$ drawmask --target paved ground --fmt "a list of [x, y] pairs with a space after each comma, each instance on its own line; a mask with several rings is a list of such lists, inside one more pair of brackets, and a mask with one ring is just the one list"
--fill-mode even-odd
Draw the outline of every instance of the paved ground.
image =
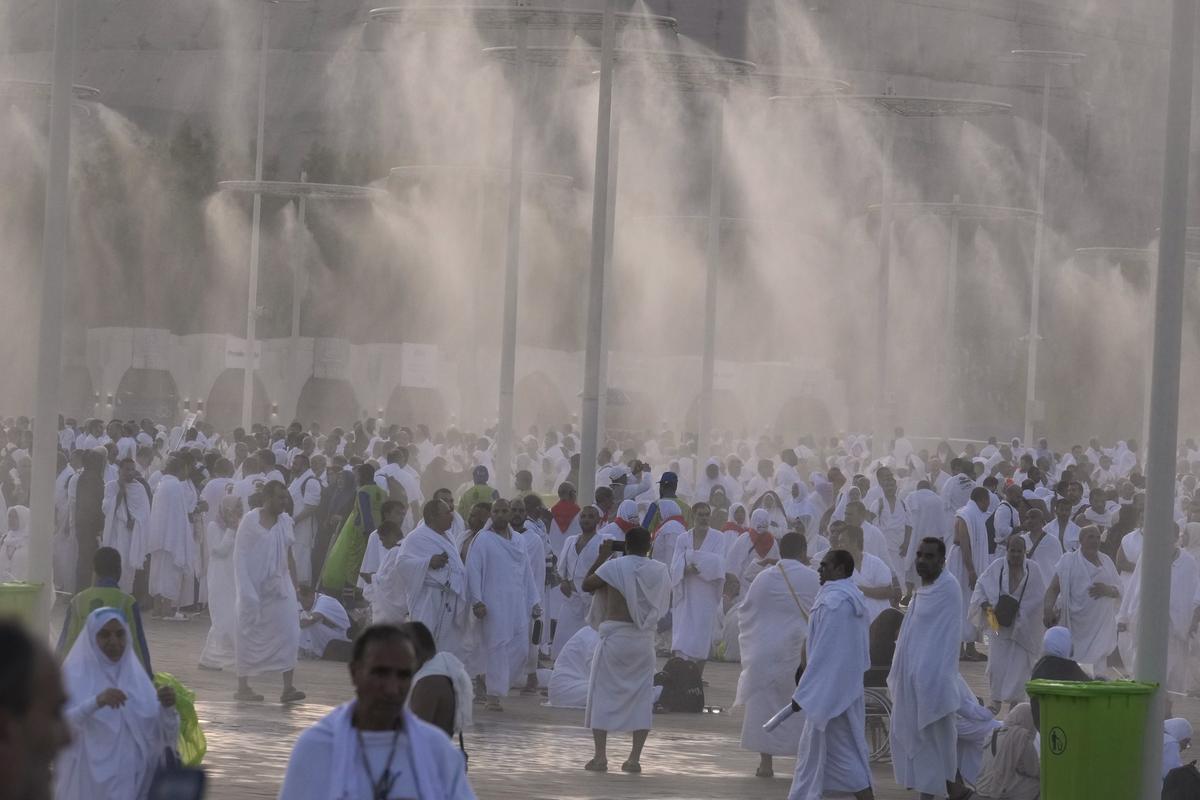
[[[581, 727], [582, 711], [545, 708], [539, 698], [508, 697], [504, 713], [486, 713], [476, 707], [477, 722], [465, 739], [471, 756], [470, 779], [480, 800], [607, 800], [724, 798], [744, 800], [785, 799], [794, 760], [777, 758], [775, 780], [754, 778], [757, 756], [740, 749], [741, 710], [715, 714], [658, 716], [643, 758], [643, 775], [589, 774], [581, 768], [591, 754], [591, 733]], [[345, 664], [302, 661], [297, 671], [297, 685], [309, 694], [307, 704], [284, 709], [276, 702], [242, 704], [231, 700], [236, 681], [231, 674], [199, 671], [195, 665], [208, 627], [206, 618], [183, 623], [146, 620], [154, 667], [174, 674], [197, 692], [199, 714], [208, 739], [209, 797], [221, 800], [276, 797], [292, 744], [301, 730], [351, 696]], [[739, 669], [737, 664], [713, 663], [706, 670], [708, 703], [727, 709], [731, 706]], [[877, 797], [884, 800], [913, 797], [893, 784], [890, 764], [877, 764], [874, 769]], [[964, 664], [964, 673], [979, 695], [985, 692], [983, 664]], [[265, 678], [254, 685], [269, 701], [279, 697], [279, 678]], [[610, 761], [621, 762], [628, 738], [615, 734], [610, 745]], [[1189, 700], [1180, 711], [1197, 720], [1198, 703]]]

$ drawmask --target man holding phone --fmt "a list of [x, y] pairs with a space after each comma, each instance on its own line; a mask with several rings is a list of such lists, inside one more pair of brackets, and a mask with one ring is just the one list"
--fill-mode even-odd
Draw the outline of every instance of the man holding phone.
[[658, 619], [668, 610], [670, 597], [670, 576], [666, 566], [650, 557], [651, 533], [643, 527], [634, 527], [625, 535], [626, 555], [615, 555], [612, 540], [602, 541], [596, 560], [582, 584], [583, 592], [596, 593], [604, 611], [604, 619], [598, 630], [600, 636], [589, 682], [584, 724], [592, 729], [595, 749], [594, 756], [585, 766], [588, 771], [607, 772], [607, 736], [609, 731], [632, 731], [633, 737], [632, 752], [621, 768], [624, 772], [641, 773], [640, 756], [652, 723], [654, 687], [653, 680], [656, 664], [654, 638]]

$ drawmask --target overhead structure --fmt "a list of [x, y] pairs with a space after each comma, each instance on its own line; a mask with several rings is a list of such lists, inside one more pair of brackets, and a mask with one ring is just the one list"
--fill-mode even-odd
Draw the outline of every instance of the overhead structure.
[[[597, 62], [601, 81], [589, 283], [581, 427], [579, 495], [585, 499], [594, 496], [594, 475], [602, 424], [601, 391], [607, 364], [606, 288], [612, 253], [620, 121], [613, 122], [613, 80], [618, 78], [623, 86], [651, 84], [682, 92], [702, 93], [710, 97], [712, 115], [709, 142], [710, 160], [708, 262], [706, 283], [704, 361], [702, 373], [699, 453], [706, 453], [711, 414], [715, 329], [716, 271], [719, 265], [719, 227], [721, 215], [722, 161], [725, 91], [732, 83], [751, 76], [758, 67], [752, 62], [685, 50], [618, 48], [606, 37], [599, 48], [529, 47], [523, 56], [527, 63], [552, 67], [594, 68]], [[496, 47], [485, 51], [502, 60], [515, 61], [521, 55], [512, 47]], [[606, 13], [614, 8], [612, 0]]]
[[[957, 361], [954, 338], [956, 333], [959, 260], [959, 227], [961, 222], [1010, 221], [1035, 221], [1040, 218], [1039, 212], [1033, 209], [961, 202], [957, 194], [952, 202], [908, 202], [892, 203], [893, 220], [901, 219], [914, 220], [927, 217], [934, 217], [946, 220], [948, 227], [948, 238], [945, 280], [945, 296], [946, 334], [943, 357], [944, 385], [948, 394], [946, 408], [954, 408]], [[945, 420], [944, 432], [952, 433], [961, 420], [953, 418]], [[881, 204], [874, 204], [868, 207], [869, 213], [882, 213]]]
[[[368, 187], [295, 181], [232, 180], [219, 182], [218, 189], [227, 194], [253, 194], [255, 205], [255, 221], [259, 221], [261, 197], [270, 197], [299, 201], [298, 219], [301, 226], [305, 225], [307, 202], [382, 201], [389, 199], [389, 194], [384, 190]], [[301, 366], [298, 362], [298, 352], [300, 309], [307, 280], [305, 265], [298, 262], [292, 264], [292, 309], [290, 351], [292, 387], [299, 392]], [[257, 365], [257, 345], [248, 328], [243, 376], [252, 378]], [[254, 270], [255, 274], [248, 299], [249, 315], [257, 319], [257, 292], [258, 250], [256, 246]], [[243, 426], [248, 432], [246, 402], [253, 399], [253, 394], [247, 395], [243, 387]], [[259, 234], [252, 230], [252, 240], [258, 242]]]
[[[486, 186], [511, 186], [510, 170], [504, 168], [465, 164], [417, 164], [392, 168], [389, 172], [388, 184], [391, 191], [397, 191], [406, 184], [415, 183], [462, 181], [476, 189], [476, 224], [480, 263], [485, 262], [487, 244], [484, 232], [487, 215], [487, 192], [479, 190]], [[461, 421], [468, 426], [478, 424], [482, 415], [476, 413], [477, 396], [479, 392], [477, 355], [479, 343], [485, 336], [479, 325], [483, 302], [479, 295], [478, 282], [472, 281], [469, 305], [472, 326], [460, 370], [460, 391], [463, 399], [460, 405]], [[527, 171], [522, 180], [546, 188], [570, 189], [575, 180], [570, 176]]]
[[516, 344], [521, 249], [521, 228], [529, 82], [527, 74], [530, 31], [560, 31], [576, 33], [601, 31], [603, 35], [632, 31], [674, 33], [676, 20], [667, 16], [599, 10], [513, 6], [456, 4], [380, 7], [369, 12], [368, 21], [412, 28], [454, 28], [471, 27], [480, 32], [510, 31], [515, 40], [511, 47], [516, 75], [510, 146], [509, 172], [510, 176], [504, 292], [504, 317], [501, 340], [499, 403], [494, 484], [506, 493], [512, 485], [513, 429]]
[[1056, 71], [1083, 61], [1087, 56], [1075, 52], [1040, 50], [1015, 50], [1003, 59], [1008, 62], [1032, 65], [1040, 71], [1041, 109], [1039, 154], [1037, 178], [1037, 209], [1039, 216], [1036, 224], [1030, 295], [1030, 318], [1027, 339], [1027, 361], [1026, 394], [1024, 414], [1024, 442], [1028, 445], [1033, 442], [1035, 421], [1039, 417], [1036, 391], [1038, 350], [1040, 341], [1040, 295], [1042, 264], [1044, 256], [1044, 232], [1045, 186], [1047, 167], [1049, 105], [1052, 77]]
[[877, 306], [876, 393], [873, 426], [873, 452], [882, 455], [887, 449], [887, 440], [892, 431], [892, 401], [890, 396], [888, 368], [888, 316], [890, 297], [891, 238], [893, 223], [893, 208], [892, 189], [894, 170], [893, 153], [897, 123], [903, 118], [977, 117], [1011, 113], [1011, 105], [991, 100], [887, 95], [828, 94], [823, 95], [777, 96], [770, 99], [779, 105], [809, 110], [815, 109], [846, 108], [865, 116], [882, 117], [884, 125], [881, 172], [881, 188]]

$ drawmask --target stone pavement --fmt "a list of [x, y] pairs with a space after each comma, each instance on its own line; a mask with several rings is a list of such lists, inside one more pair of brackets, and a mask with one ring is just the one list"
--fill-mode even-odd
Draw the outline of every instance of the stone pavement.
[[[747, 800], [783, 800], [787, 795], [794, 759], [776, 759], [776, 779], [754, 778], [758, 756], [740, 749], [741, 711], [730, 711], [739, 671], [737, 664], [711, 663], [706, 669], [708, 704], [726, 709], [721, 714], [659, 715], [643, 756], [644, 774], [632, 777], [616, 770], [629, 746], [628, 735], [615, 734], [609, 739], [613, 773], [591, 774], [581, 768], [591, 754], [591, 732], [581, 727], [582, 711], [546, 708], [541, 698], [510, 696], [502, 713], [484, 712], [476, 705], [476, 723], [466, 736], [472, 786], [481, 800], [610, 800], [720, 798]], [[346, 665], [322, 662], [300, 662], [296, 684], [309, 695], [306, 704], [289, 708], [278, 705], [279, 679], [269, 675], [253, 684], [269, 701], [255, 705], [233, 701], [236, 680], [232, 674], [201, 671], [195, 666], [208, 626], [207, 617], [184, 622], [145, 621], [155, 670], [172, 672], [197, 693], [197, 708], [210, 746], [205, 762], [209, 778], [209, 799], [275, 798], [297, 734], [351, 695]], [[876, 764], [876, 795], [882, 800], [911, 797], [892, 783], [890, 764]], [[983, 664], [965, 664], [969, 682], [983, 693]]]

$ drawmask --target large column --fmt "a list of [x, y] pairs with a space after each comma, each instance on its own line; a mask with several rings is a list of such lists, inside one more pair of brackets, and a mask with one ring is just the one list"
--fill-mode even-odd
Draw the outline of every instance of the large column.
[[892, 196], [893, 168], [893, 156], [896, 124], [889, 116], [884, 116], [885, 138], [882, 156], [881, 202], [879, 239], [878, 243], [879, 263], [877, 279], [877, 293], [876, 400], [873, 451], [877, 456], [885, 455], [888, 438], [891, 434], [890, 422], [888, 376], [890, 281], [891, 244], [893, 221]]
[[497, 456], [495, 460], [495, 487], [506, 496], [512, 489], [512, 454], [518, 295], [520, 279], [521, 235], [526, 117], [528, 110], [526, 102], [527, 66], [527, 26], [523, 24], [517, 30], [516, 71], [511, 136], [509, 199], [508, 204], [506, 262], [504, 293], [504, 312], [500, 368], [499, 410], [497, 430]]
[[1168, 625], [1171, 582], [1171, 555], [1177, 534], [1173, 516], [1178, 417], [1186, 235], [1193, 80], [1196, 0], [1174, 0], [1172, 16], [1160, 242], [1156, 285], [1147, 480], [1143, 551], [1140, 559], [1141, 578], [1135, 673], [1138, 680], [1159, 684], [1144, 729], [1141, 800], [1156, 800], [1162, 795], [1161, 762], [1168, 638]]
[[[248, 432], [252, 423], [252, 409], [257, 342], [256, 338], [257, 298], [260, 258], [261, 193], [255, 192], [253, 200], [250, 258], [248, 284], [246, 340], [242, 406], [242, 427]], [[254, 180], [258, 182], [263, 180], [263, 169], [267, 74], [269, 41], [270, 3], [261, 1], [261, 37], [259, 59], [259, 73], [255, 170]]]
[[696, 474], [691, 477], [696, 481], [710, 455], [714, 382], [717, 300], [720, 259], [720, 228], [722, 213], [722, 189], [724, 98], [719, 94], [714, 96], [712, 130], [710, 136], [710, 191], [707, 226], [707, 254], [701, 382], [699, 403], [697, 453], [694, 463]]
[[35, 630], [48, 631], [52, 596], [52, 546], [55, 523], [54, 491], [57, 463], [57, 416], [60, 406], [61, 364], [64, 274], [69, 253], [69, 195], [70, 135], [75, 49], [76, 0], [56, 0], [53, 61], [53, 80], [50, 104], [50, 137], [45, 196], [45, 215], [41, 259], [41, 310], [37, 343], [38, 352], [31, 494], [31, 534], [29, 544], [29, 581], [43, 586]]
[[601, 337], [605, 275], [605, 255], [608, 221], [609, 168], [612, 119], [612, 104], [615, 39], [616, 0], [606, 0], [603, 22], [593, 200], [591, 251], [588, 290], [588, 303], [581, 426], [581, 447], [578, 496], [588, 502], [594, 495], [599, 423], [600, 397]]
[[1039, 342], [1040, 290], [1044, 240], [1045, 183], [1047, 165], [1049, 94], [1051, 64], [1044, 67], [1043, 79], [1041, 125], [1037, 194], [1037, 216], [1035, 222], [1035, 236], [1031, 284], [1028, 342], [1024, 436], [1023, 443], [1027, 448], [1033, 444], [1033, 429], [1036, 394], [1037, 362]]

